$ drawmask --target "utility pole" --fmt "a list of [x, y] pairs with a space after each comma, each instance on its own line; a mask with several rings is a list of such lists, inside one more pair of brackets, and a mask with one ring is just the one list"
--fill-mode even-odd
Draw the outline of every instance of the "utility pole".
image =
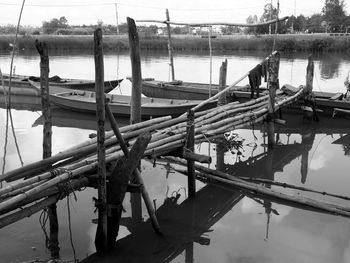
[[[270, 7], [270, 19], [269, 19], [271, 22], [272, 18], [272, 10], [273, 12], [272, 0], [271, 0]], [[271, 25], [271, 24], [269, 24], [269, 35], [271, 35], [271, 30], [272, 32]]]
[[116, 2], [115, 5], [116, 17], [117, 31], [117, 35], [119, 35], [119, 29], [118, 14], [118, 6]]

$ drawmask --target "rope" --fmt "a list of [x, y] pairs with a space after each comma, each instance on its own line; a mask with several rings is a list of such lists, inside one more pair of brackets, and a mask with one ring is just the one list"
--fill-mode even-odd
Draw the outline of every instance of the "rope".
[[49, 218], [46, 207], [45, 209], [43, 209], [39, 217], [39, 223], [44, 234], [45, 238], [45, 244], [46, 248], [49, 248], [49, 245], [50, 239], [47, 233], [46, 229], [46, 225]]
[[[8, 105], [5, 97], [6, 105], [6, 123], [5, 140], [4, 151], [3, 162], [2, 173], [4, 173], [6, 164], [7, 145], [8, 143], [8, 130], [9, 120], [10, 120], [12, 131], [18, 156], [21, 163], [22, 168], [24, 164], [21, 156], [17, 140], [14, 128], [13, 120], [11, 110], [11, 85], [12, 73], [13, 65], [15, 50], [17, 45], [18, 35], [19, 28], [25, 2], [25, 0], [23, 0], [21, 8], [17, 25], [16, 30], [15, 39], [12, 52], [11, 59], [11, 60], [9, 82], [8, 88], [9, 86], [9, 91], [7, 95], [8, 97]], [[3, 76], [1, 75], [3, 88], [4, 88]], [[5, 91], [4, 94], [6, 94]]]
[[77, 262], [76, 255], [75, 247], [74, 246], [72, 233], [71, 222], [71, 215], [70, 208], [69, 195], [67, 195], [67, 204], [68, 218], [69, 230], [70, 238], [70, 242], [73, 252], [74, 258], [74, 262]]

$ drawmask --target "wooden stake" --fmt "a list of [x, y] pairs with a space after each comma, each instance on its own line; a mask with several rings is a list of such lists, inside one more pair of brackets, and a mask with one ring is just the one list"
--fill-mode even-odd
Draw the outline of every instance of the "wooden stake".
[[98, 170], [98, 202], [97, 206], [98, 210], [98, 225], [96, 233], [95, 242], [96, 249], [98, 253], [107, 251], [108, 246], [107, 239], [107, 211], [106, 207], [107, 203], [106, 180], [105, 146], [104, 144], [105, 140], [105, 131], [104, 127], [105, 123], [105, 108], [104, 85], [104, 73], [103, 54], [102, 33], [102, 29], [100, 27], [94, 31], [94, 50], [95, 72], [96, 105], [97, 123], [97, 138]]
[[131, 105], [130, 122], [133, 124], [141, 121], [141, 100], [142, 80], [141, 67], [140, 56], [140, 52], [139, 39], [136, 26], [134, 20], [128, 17], [127, 18], [128, 30], [130, 50], [131, 65], [132, 71], [132, 84]]
[[[131, 124], [137, 123], [141, 121], [141, 101], [142, 79], [141, 66], [140, 57], [140, 53], [139, 38], [134, 20], [128, 17], [127, 16], [128, 31], [129, 37], [130, 53], [132, 69], [132, 84], [131, 105], [131, 109], [130, 120]], [[140, 193], [131, 193], [130, 196], [132, 207], [132, 218], [137, 222], [142, 222], [142, 214], [141, 197]]]
[[[154, 208], [148, 194], [139, 171], [140, 170], [136, 169], [133, 174], [136, 181], [136, 183], [140, 184], [141, 188], [141, 194], [143, 198], [150, 217], [152, 224], [153, 227], [156, 233], [161, 233], [161, 232], [158, 221], [156, 217]], [[106, 111], [112, 128], [118, 141], [125, 156], [127, 159], [129, 156], [129, 150], [120, 131], [118, 126], [108, 105], [107, 103], [106, 105]]]
[[176, 80], [175, 79], [174, 67], [173, 54], [173, 48], [171, 36], [170, 18], [168, 9], [166, 9], [166, 21], [168, 37], [168, 50], [170, 62], [171, 73], [172, 77], [172, 81]]
[[123, 208], [122, 206], [128, 184], [130, 180], [131, 175], [138, 167], [140, 161], [144, 153], [151, 138], [151, 135], [148, 133], [139, 136], [135, 144], [134, 144], [126, 161], [125, 160], [119, 161], [112, 174], [110, 181], [108, 185], [108, 205], [109, 209], [108, 224], [108, 239], [109, 249], [113, 248], [118, 234], [120, 220]]
[[[219, 83], [218, 91], [220, 92], [226, 88], [227, 67], [227, 59], [225, 59], [225, 60], [222, 64], [220, 68]], [[220, 106], [227, 104], [226, 94], [224, 93], [223, 93], [219, 96], [217, 105]]]
[[[194, 152], [194, 137], [195, 133], [194, 126], [194, 113], [193, 109], [188, 111], [187, 130], [186, 141], [185, 150], [183, 151], [187, 151]], [[195, 196], [196, 188], [195, 179], [196, 181], [195, 175], [194, 162], [193, 160], [187, 159], [187, 164], [188, 184], [188, 192], [189, 198], [194, 198]]]
[[268, 114], [268, 144], [271, 149], [275, 143], [274, 132], [274, 123], [275, 105], [275, 101], [276, 91], [279, 87], [278, 73], [279, 69], [280, 54], [277, 51], [268, 61], [268, 85], [269, 93]]
[[[50, 104], [49, 87], [49, 63], [48, 48], [45, 42], [42, 43], [37, 40], [36, 39], [35, 44], [37, 50], [40, 55], [40, 77], [41, 97], [42, 113], [44, 117], [43, 134], [43, 159], [51, 157], [52, 153], [52, 124]], [[48, 247], [51, 253], [51, 259], [58, 259], [60, 250], [59, 246], [58, 235], [59, 228], [57, 214], [56, 204], [55, 203], [47, 207], [47, 212], [49, 217], [50, 231], [50, 235]]]

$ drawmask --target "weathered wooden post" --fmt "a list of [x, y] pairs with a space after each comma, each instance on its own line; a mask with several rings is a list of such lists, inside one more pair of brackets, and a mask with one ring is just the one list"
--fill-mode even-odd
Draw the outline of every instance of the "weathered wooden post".
[[166, 22], [167, 26], [168, 40], [168, 50], [170, 62], [171, 73], [172, 77], [172, 81], [176, 80], [175, 79], [174, 67], [173, 54], [173, 46], [171, 36], [171, 28], [169, 22], [170, 22], [170, 18], [168, 9], [166, 9]]
[[141, 121], [141, 102], [142, 80], [141, 67], [140, 54], [140, 50], [139, 39], [135, 22], [132, 18], [127, 17], [128, 31], [130, 50], [131, 65], [132, 73], [132, 83], [131, 106], [131, 115], [130, 120], [131, 124], [137, 123]]
[[[133, 178], [136, 183], [140, 185], [140, 187], [141, 193], [143, 198], [148, 212], [154, 229], [156, 233], [161, 233], [161, 231], [156, 217], [154, 208], [147, 192], [142, 178], [138, 169], [135, 169], [133, 174]], [[110, 121], [112, 129], [113, 129], [115, 135], [118, 140], [122, 150], [126, 158], [129, 158], [129, 150], [120, 131], [118, 126], [108, 105], [107, 103], [106, 105], [106, 109], [107, 115]]]
[[269, 94], [268, 113], [267, 117], [268, 125], [268, 145], [269, 147], [273, 147], [275, 143], [274, 132], [274, 120], [275, 108], [274, 103], [275, 105], [275, 99], [276, 91], [279, 87], [279, 83], [278, 74], [279, 70], [280, 54], [276, 52], [272, 55], [268, 61], [268, 86]]
[[104, 83], [104, 73], [103, 52], [102, 33], [102, 29], [99, 28], [94, 31], [94, 51], [95, 73], [96, 104], [97, 126], [97, 144], [98, 166], [97, 173], [98, 171], [98, 200], [96, 205], [98, 209], [98, 225], [96, 233], [95, 242], [96, 249], [98, 253], [107, 251], [108, 247], [107, 236], [107, 196], [106, 173], [105, 150], [104, 141], [105, 143], [105, 106]]
[[[45, 42], [42, 43], [37, 40], [36, 39], [35, 44], [37, 50], [40, 55], [40, 77], [41, 97], [42, 113], [44, 117], [43, 134], [43, 159], [51, 157], [52, 153], [52, 125], [50, 104], [49, 93], [49, 63], [48, 48]], [[59, 250], [58, 234], [59, 228], [57, 214], [56, 204], [53, 204], [47, 207], [47, 212], [49, 217], [50, 231], [50, 236], [48, 242], [48, 247], [50, 251], [52, 259], [56, 259], [59, 258]]]
[[[185, 150], [193, 153], [195, 144], [194, 139], [195, 132], [194, 121], [194, 111], [192, 110], [188, 110], [187, 117], [187, 126], [186, 141]], [[188, 184], [188, 192], [189, 198], [195, 198], [196, 186], [195, 180], [196, 180], [194, 164], [194, 160], [192, 160], [188, 158], [187, 160], [187, 164]]]
[[307, 72], [306, 77], [306, 83], [307, 91], [308, 93], [312, 93], [313, 87], [314, 69], [314, 63], [312, 57], [312, 55], [309, 55], [308, 58]]
[[[127, 16], [128, 32], [129, 41], [130, 49], [130, 54], [132, 73], [132, 83], [131, 106], [131, 110], [130, 121], [132, 124], [137, 123], [141, 121], [141, 102], [142, 80], [140, 54], [139, 37], [137, 31], [136, 25], [134, 20], [128, 17]], [[130, 196], [132, 211], [132, 218], [137, 222], [141, 222], [142, 218], [141, 193], [131, 193]]]
[[314, 62], [312, 58], [312, 55], [309, 55], [308, 58], [308, 62], [306, 76], [306, 95], [305, 99], [306, 103], [307, 104], [311, 105], [313, 112], [313, 116], [316, 121], [320, 120], [319, 119], [318, 115], [317, 115], [315, 99], [313, 94], [312, 92], [313, 88], [314, 68]]
[[[227, 59], [225, 59], [225, 60], [222, 64], [220, 68], [219, 83], [219, 89], [218, 91], [220, 92], [226, 88], [226, 84], [227, 70]], [[217, 105], [220, 106], [227, 104], [226, 93], [224, 93], [219, 96]]]
[[118, 162], [111, 175], [110, 181], [108, 185], [107, 197], [108, 203], [108, 209], [109, 213], [108, 218], [108, 243], [110, 249], [114, 247], [119, 230], [119, 225], [123, 208], [122, 205], [131, 175], [137, 168], [151, 138], [151, 134], [147, 133], [146, 134], [140, 135], [130, 151], [129, 156]]

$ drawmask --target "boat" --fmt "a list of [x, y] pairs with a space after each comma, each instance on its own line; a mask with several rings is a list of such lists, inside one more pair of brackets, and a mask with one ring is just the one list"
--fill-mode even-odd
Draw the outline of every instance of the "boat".
[[[170, 82], [155, 80], [150, 78], [148, 79], [142, 79], [142, 94], [148, 97], [152, 97], [174, 99], [181, 99], [200, 100], [204, 100], [208, 99], [209, 95], [209, 84], [201, 83], [190, 82], [176, 81], [168, 81]], [[249, 86], [236, 86], [234, 90], [242, 90], [242, 95], [248, 95], [247, 91], [248, 91]], [[211, 95], [215, 95], [218, 91], [218, 85], [212, 83], [211, 88]], [[226, 92], [227, 96], [230, 97], [230, 92]]]
[[[36, 88], [40, 85], [40, 79], [39, 77], [20, 75], [11, 75], [11, 95], [40, 96], [40, 89]], [[54, 76], [49, 79], [49, 86], [57, 88], [51, 93], [57, 93], [58, 88], [94, 91], [95, 89], [95, 81], [91, 80], [77, 79], [73, 79], [61, 78], [58, 76]], [[120, 84], [123, 79], [118, 79], [114, 80], [104, 81], [105, 92], [108, 93]], [[0, 93], [4, 93], [4, 88], [7, 94], [9, 91], [10, 75], [8, 74], [3, 74], [4, 87], [0, 86]]]
[[[173, 99], [180, 99], [203, 100], [208, 99], [209, 95], [209, 84], [175, 81], [166, 82], [152, 79], [144, 79], [142, 82], [142, 93], [146, 96]], [[342, 115], [350, 113], [350, 101], [343, 99], [342, 93], [320, 92], [314, 91], [313, 95], [315, 99], [316, 107], [321, 114], [334, 115]], [[239, 101], [243, 102], [251, 99], [250, 85], [244, 86], [236, 86], [226, 92], [227, 101]], [[218, 85], [213, 84], [211, 87], [211, 94], [214, 95], [218, 93]], [[267, 89], [263, 87], [259, 90], [261, 95], [267, 94]], [[301, 100], [295, 105], [300, 109], [303, 103]], [[291, 89], [293, 89], [292, 85], [285, 84]]]
[[[173, 116], [178, 116], [186, 112], [187, 110], [192, 108], [201, 102], [200, 100], [183, 100], [167, 99], [143, 97], [141, 99], [141, 113], [143, 118], [152, 116], [154, 117], [170, 115]], [[55, 105], [70, 110], [84, 112], [96, 112], [96, 93], [94, 92], [73, 90], [66, 92], [54, 94], [50, 94], [50, 101]], [[130, 116], [130, 108], [131, 96], [108, 94], [106, 94], [106, 99], [109, 100], [109, 105], [113, 114], [123, 116]], [[215, 106], [217, 102], [215, 101], [201, 108], [204, 110]]]

